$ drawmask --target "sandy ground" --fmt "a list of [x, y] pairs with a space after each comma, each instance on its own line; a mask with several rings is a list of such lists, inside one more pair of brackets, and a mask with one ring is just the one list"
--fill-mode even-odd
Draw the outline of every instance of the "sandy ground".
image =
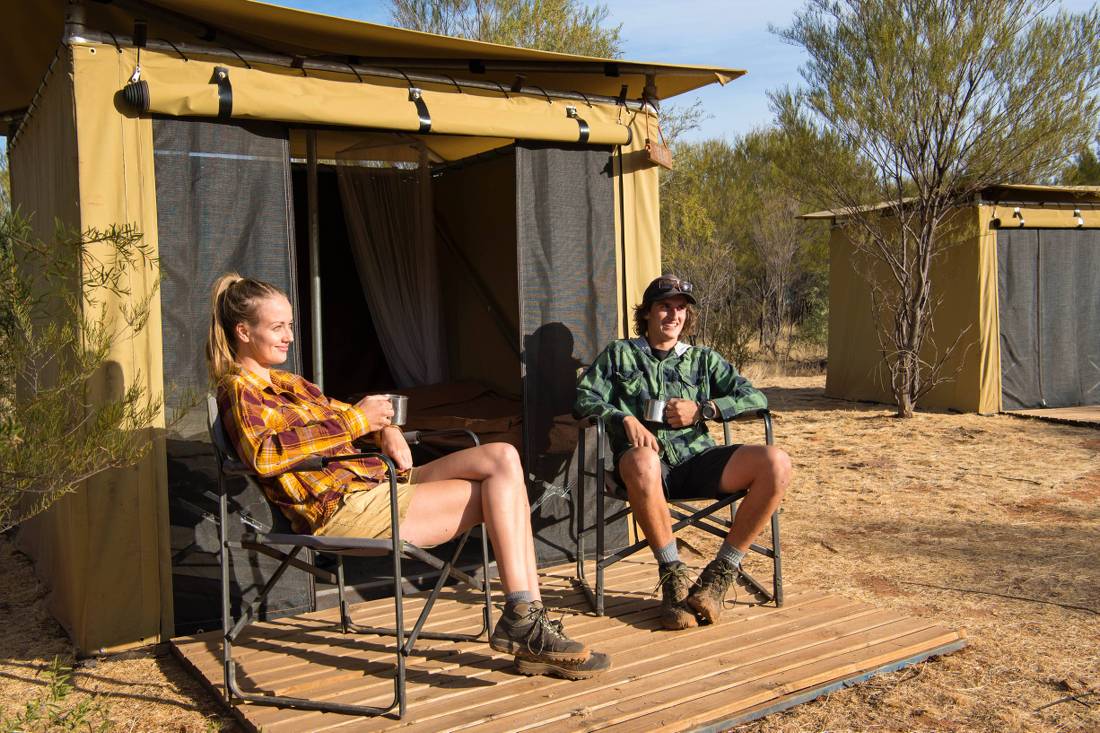
[[[788, 587], [826, 589], [968, 630], [969, 648], [736, 729], [761, 733], [808, 731], [1100, 731], [1100, 431], [1009, 417], [922, 413], [907, 421], [897, 420], [888, 408], [824, 399], [822, 377], [758, 377], [776, 413], [776, 438], [791, 454], [797, 471], [783, 511], [784, 568]], [[102, 706], [92, 720], [107, 720], [114, 731], [204, 731], [230, 725], [212, 700], [169, 655], [149, 650], [80, 663], [74, 673], [75, 699], [91, 693]], [[43, 668], [55, 655], [72, 662], [71, 647], [44, 609], [45, 590], [35, 581], [26, 560], [0, 538], [0, 715], [11, 716], [44, 688]], [[759, 425], [738, 427], [740, 441], [759, 441]], [[710, 547], [711, 541], [688, 535], [689, 546]]]

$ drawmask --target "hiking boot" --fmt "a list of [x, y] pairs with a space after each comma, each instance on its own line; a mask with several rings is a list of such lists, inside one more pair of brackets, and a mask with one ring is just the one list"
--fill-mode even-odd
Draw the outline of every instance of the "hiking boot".
[[518, 672], [527, 675], [549, 675], [571, 680], [580, 680], [590, 678], [602, 673], [611, 668], [610, 656], [593, 650], [586, 661], [579, 663], [555, 662], [540, 662], [530, 660], [517, 656], [515, 660], [515, 665]]
[[738, 567], [724, 560], [715, 559], [706, 566], [692, 587], [686, 602], [706, 623], [715, 623], [721, 615], [726, 595], [731, 584], [736, 578], [738, 574]]
[[506, 606], [490, 638], [490, 647], [496, 651], [513, 654], [519, 659], [540, 663], [556, 662], [578, 665], [589, 660], [590, 652], [585, 644], [568, 638], [560, 621], [556, 622], [549, 619], [545, 608], [540, 601], [530, 603], [522, 602], [510, 607]]
[[691, 582], [684, 564], [680, 560], [658, 566], [660, 577], [658, 584], [662, 592], [662, 596], [660, 617], [663, 627], [670, 630], [678, 630], [697, 626], [698, 622], [691, 608], [687, 606], [685, 602], [688, 596]]

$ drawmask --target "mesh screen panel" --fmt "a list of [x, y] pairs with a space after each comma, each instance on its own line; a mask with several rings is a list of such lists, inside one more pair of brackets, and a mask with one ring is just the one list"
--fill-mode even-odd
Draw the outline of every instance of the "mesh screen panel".
[[1084, 230], [1035, 229], [998, 231], [998, 277], [1003, 409], [1016, 409], [1100, 404], [1100, 231]]
[[[196, 404], [168, 437], [168, 481], [173, 560], [173, 587], [177, 634], [220, 625], [220, 590], [217, 560], [216, 466], [207, 442], [205, 403], [196, 399], [208, 390], [204, 351], [210, 315], [209, 292], [214, 278], [230, 269], [273, 284], [289, 294], [297, 312], [290, 217], [289, 156], [287, 130], [278, 125], [216, 123], [172, 118], [153, 121], [163, 325], [165, 398], [170, 410], [191, 403]], [[255, 595], [276, 566], [275, 560], [236, 550], [232, 583], [235, 606]], [[313, 591], [309, 575], [291, 569], [268, 599], [266, 614], [298, 612], [313, 607]], [[235, 484], [229, 533], [238, 537], [245, 527], [239, 520], [242, 513], [264, 525], [281, 524], [255, 486]], [[300, 372], [298, 348], [292, 348], [285, 368]]]
[[[540, 564], [568, 557], [575, 547], [575, 532], [569, 525], [569, 507], [565, 489], [575, 483], [576, 426], [571, 416], [578, 370], [590, 363], [617, 334], [614, 197], [609, 149], [555, 147], [540, 145], [516, 144], [516, 184], [517, 238], [524, 411], [524, 457], [534, 501], [548, 491], [559, 496], [545, 502], [533, 518], [537, 551]], [[609, 533], [610, 547], [625, 539], [625, 521]], [[585, 510], [586, 526], [593, 522], [594, 500], [589, 490]]]

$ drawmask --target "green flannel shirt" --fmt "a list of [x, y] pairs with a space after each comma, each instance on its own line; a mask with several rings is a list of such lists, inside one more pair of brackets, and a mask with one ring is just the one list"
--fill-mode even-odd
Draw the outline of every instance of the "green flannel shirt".
[[[646, 400], [680, 398], [702, 402], [712, 400], [724, 420], [747, 410], [767, 407], [767, 398], [720, 355], [710, 348], [693, 346], [680, 342], [664, 361], [658, 361], [645, 338], [613, 340], [579, 379], [574, 412], [579, 415], [601, 417], [605, 423], [615, 459], [629, 448], [622, 420], [629, 415], [641, 418]], [[715, 444], [705, 423], [701, 422], [682, 428], [645, 426], [657, 437], [662, 459], [673, 467]]]

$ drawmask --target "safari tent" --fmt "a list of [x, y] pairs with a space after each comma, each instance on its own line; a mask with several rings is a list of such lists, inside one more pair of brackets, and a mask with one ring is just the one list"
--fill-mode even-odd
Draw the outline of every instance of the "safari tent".
[[[931, 276], [938, 296], [944, 297], [934, 320], [936, 342], [941, 350], [959, 338], [959, 346], [944, 373], [957, 373], [954, 380], [936, 386], [920, 403], [922, 407], [984, 413], [1016, 409], [1100, 404], [1100, 188], [1027, 185], [1004, 185], [985, 189], [962, 213], [962, 219], [941, 256], [933, 264]], [[860, 273], [864, 268], [850, 236], [844, 212], [821, 211], [803, 217], [831, 221], [828, 368], [825, 394], [843, 399], [891, 402], [889, 379], [882, 362], [872, 314], [870, 289]], [[890, 216], [888, 207], [880, 206], [884, 216]]]
[[[291, 294], [300, 329], [289, 364], [336, 396], [398, 388], [419, 390], [425, 418], [449, 418], [509, 435], [524, 451], [533, 497], [559, 488], [576, 433], [568, 418], [575, 372], [610, 339], [627, 332], [628, 308], [659, 269], [658, 173], [644, 149], [660, 100], [715, 82], [724, 84], [744, 72], [571, 56], [443, 37], [238, 0], [133, 0], [21, 3], [2, 1], [0, 117], [7, 125], [14, 200], [46, 237], [56, 221], [82, 230], [133, 223], [156, 248], [162, 278], [152, 319], [140, 339], [118, 344], [104, 379], [88, 387], [93, 400], [138, 382], [166, 398], [169, 413], [206, 388], [202, 361], [209, 284], [230, 268], [273, 282]], [[149, 437], [153, 450], [139, 466], [97, 477], [20, 530], [18, 540], [50, 587], [49, 606], [84, 654], [163, 640], [178, 632], [216, 627], [217, 585], [212, 583], [211, 467], [202, 416], [195, 413], [166, 430], [163, 416]], [[540, 556], [559, 552], [567, 545], [566, 508], [551, 500], [539, 509]], [[234, 582], [242, 594], [264, 579], [264, 558], [250, 558]], [[297, 597], [282, 599], [286, 609], [311, 608], [317, 591], [303, 579]], [[135, 294], [150, 292], [159, 274], [154, 268], [130, 273]], [[263, 500], [240, 511], [262, 522]]]

